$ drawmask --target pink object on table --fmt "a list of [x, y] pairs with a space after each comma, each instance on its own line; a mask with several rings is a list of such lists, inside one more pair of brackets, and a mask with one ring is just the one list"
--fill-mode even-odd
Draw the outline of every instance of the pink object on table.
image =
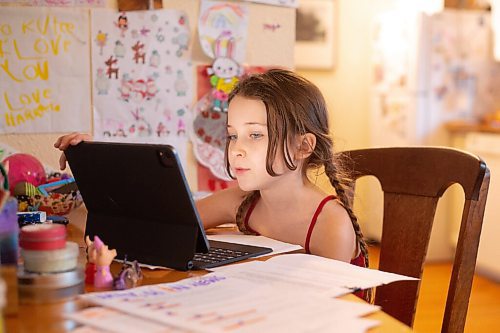
[[113, 277], [110, 271], [110, 267], [108, 266], [97, 266], [96, 264], [95, 269], [94, 282], [94, 286], [97, 288], [111, 288], [113, 285]]
[[102, 241], [98, 236], [94, 236], [94, 247], [96, 251], [95, 265], [96, 269], [94, 277], [94, 286], [97, 288], [111, 288], [113, 285], [113, 277], [110, 271], [109, 267], [111, 263], [117, 254], [115, 249], [110, 250]]
[[42, 184], [46, 181], [46, 175], [45, 170], [41, 162], [35, 157], [29, 154], [17, 153], [5, 158], [2, 162], [7, 168], [8, 179], [10, 187], [10, 191], [13, 192], [17, 183], [24, 181], [33, 184], [34, 186], [38, 186]]

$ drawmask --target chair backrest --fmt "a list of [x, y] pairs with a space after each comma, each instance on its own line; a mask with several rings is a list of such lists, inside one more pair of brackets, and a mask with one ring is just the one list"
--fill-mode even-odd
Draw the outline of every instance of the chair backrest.
[[[476, 156], [456, 149], [436, 147], [390, 147], [346, 151], [338, 154], [344, 157], [344, 164], [353, 179], [352, 187], [354, 191], [355, 180], [366, 175], [375, 176], [379, 181], [384, 194], [383, 228], [380, 249], [379, 269], [409, 276], [421, 278], [437, 204], [439, 199], [447, 188], [454, 183], [460, 184], [464, 191], [465, 197], [460, 230], [449, 288], [442, 328], [442, 332], [462, 332], [464, 328], [475, 267], [482, 223], [489, 183], [489, 170], [483, 160]], [[375, 295], [375, 303], [381, 306], [383, 310], [409, 326], [413, 325], [420, 284], [420, 280], [416, 282], [401, 281], [377, 288]]]

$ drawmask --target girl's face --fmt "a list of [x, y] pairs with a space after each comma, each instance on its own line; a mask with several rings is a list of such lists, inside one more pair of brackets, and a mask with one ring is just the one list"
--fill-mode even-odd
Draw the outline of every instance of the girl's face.
[[[252, 99], [237, 95], [231, 101], [228, 108], [228, 123], [227, 127], [229, 144], [228, 151], [228, 159], [231, 169], [231, 173], [236, 178], [241, 189], [247, 191], [264, 189], [272, 184], [278, 177], [272, 177], [266, 170], [266, 161], [267, 149], [269, 141], [266, 109], [264, 103], [260, 100], [256, 99]], [[278, 153], [275, 163], [273, 165], [274, 171], [279, 174], [284, 173], [286, 168]]]

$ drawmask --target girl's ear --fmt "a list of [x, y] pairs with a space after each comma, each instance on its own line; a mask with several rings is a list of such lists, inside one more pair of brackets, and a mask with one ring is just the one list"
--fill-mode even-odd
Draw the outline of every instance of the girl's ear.
[[311, 133], [307, 133], [298, 137], [299, 141], [297, 145], [296, 154], [296, 159], [304, 159], [310, 156], [314, 150], [315, 149], [316, 141], [316, 136]]

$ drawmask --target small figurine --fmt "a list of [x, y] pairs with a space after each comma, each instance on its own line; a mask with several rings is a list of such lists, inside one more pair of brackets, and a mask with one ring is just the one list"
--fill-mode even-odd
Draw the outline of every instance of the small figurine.
[[125, 256], [123, 263], [122, 269], [118, 275], [114, 280], [113, 285], [114, 290], [122, 290], [136, 287], [138, 283], [142, 280], [143, 277], [142, 272], [138, 263], [136, 260], [132, 262], [127, 262], [127, 256]]
[[96, 252], [96, 257], [95, 261], [96, 269], [94, 279], [94, 286], [97, 288], [111, 288], [113, 285], [113, 277], [110, 271], [110, 265], [114, 258], [116, 257], [117, 253], [115, 249], [110, 250], [107, 245], [102, 242], [98, 236], [94, 236], [94, 245]]
[[89, 236], [87, 235], [85, 238], [85, 242], [87, 246], [86, 251], [87, 257], [87, 261], [85, 269], [85, 283], [88, 284], [93, 285], [94, 283], [94, 279], [96, 268], [95, 269], [96, 250], [93, 242], [91, 241]]

